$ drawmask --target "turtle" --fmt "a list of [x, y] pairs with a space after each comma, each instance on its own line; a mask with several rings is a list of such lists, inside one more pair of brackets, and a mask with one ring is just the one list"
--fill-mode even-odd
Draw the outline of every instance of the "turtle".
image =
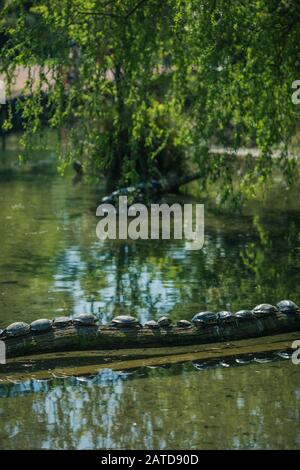
[[145, 191], [147, 188], [147, 183], [143, 182], [139, 182], [141, 183], [138, 183], [137, 188], [143, 191]]
[[[123, 187], [125, 188], [121, 188], [118, 192], [118, 196], [126, 196], [130, 193], [128, 192], [132, 192], [131, 188], [129, 187]], [[129, 189], [130, 191], [127, 190]]]
[[75, 325], [84, 326], [94, 326], [97, 321], [97, 317], [94, 315], [90, 313], [80, 313], [82, 314], [78, 314], [73, 317], [73, 322]]
[[276, 306], [281, 313], [290, 314], [295, 314], [300, 313], [300, 309], [297, 304], [290, 300], [283, 300], [278, 303], [277, 304]]
[[221, 311], [217, 313], [218, 318], [218, 322], [222, 325], [223, 324], [231, 323], [235, 323], [236, 321], [236, 320], [232, 312], [226, 311]]
[[160, 181], [156, 180], [152, 180], [151, 183], [151, 187], [153, 191], [157, 191], [157, 192], [161, 190], [162, 188], [162, 183]]
[[53, 326], [57, 328], [63, 328], [67, 326], [72, 323], [72, 319], [70, 317], [64, 316], [60, 316], [62, 317], [57, 317], [53, 322]]
[[126, 187], [126, 193], [128, 194], [132, 194], [132, 193], [136, 192], [136, 188], [133, 186], [128, 186], [130, 187]]
[[254, 315], [252, 311], [250, 310], [240, 310], [236, 312], [235, 315], [238, 319], [240, 321], [245, 321], [252, 320], [254, 319]]
[[111, 327], [112, 326], [120, 328], [128, 328], [137, 327], [141, 326], [139, 322], [135, 317], [128, 315], [120, 315], [118, 316], [113, 318], [111, 323]]
[[30, 325], [24, 322], [15, 322], [8, 326], [5, 331], [7, 335], [7, 336], [14, 337], [23, 336], [29, 333], [30, 331]]
[[157, 321], [160, 327], [167, 327], [171, 326], [172, 321], [171, 320], [171, 319], [165, 316], [163, 316], [159, 318], [158, 321]]
[[261, 317], [272, 316], [278, 313], [278, 309], [274, 306], [270, 304], [259, 304], [261, 305], [256, 306], [252, 311], [255, 317], [259, 318]]
[[108, 204], [112, 204], [114, 201], [113, 197], [111, 196], [106, 196], [102, 198], [101, 203]]
[[144, 326], [148, 328], [154, 329], [158, 329], [159, 327], [159, 323], [157, 321], [153, 320], [150, 320], [146, 322]]
[[184, 319], [177, 321], [177, 327], [182, 328], [188, 328], [192, 327], [192, 323], [189, 321]]
[[194, 325], [199, 326], [204, 326], [217, 325], [218, 323], [218, 317], [214, 312], [208, 311], [204, 311], [198, 313], [193, 317], [192, 322]]
[[73, 168], [76, 172], [81, 174], [83, 173], [83, 169], [82, 164], [80, 161], [76, 160], [75, 162], [74, 160], [72, 167], [73, 165]]
[[32, 332], [41, 332], [48, 331], [51, 329], [52, 325], [52, 321], [51, 321], [48, 319], [39, 319], [34, 321], [30, 324], [30, 328]]

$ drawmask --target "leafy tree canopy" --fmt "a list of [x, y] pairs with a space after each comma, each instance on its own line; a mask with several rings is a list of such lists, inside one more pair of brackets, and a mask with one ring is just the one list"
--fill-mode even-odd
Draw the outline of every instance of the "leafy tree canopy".
[[[295, 172], [295, 160], [286, 157], [299, 120], [299, 107], [292, 102], [292, 83], [300, 77], [300, 10], [297, 0], [235, 0], [131, 0], [13, 0], [2, 2], [1, 31], [3, 42], [1, 49], [1, 71], [6, 74], [9, 89], [19, 66], [28, 67], [30, 71], [19, 109], [23, 119], [25, 148], [29, 149], [35, 135], [41, 131], [45, 120], [50, 127], [65, 130], [61, 142], [62, 168], [75, 158], [79, 158], [90, 172], [107, 175], [109, 180], [127, 182], [158, 175], [170, 170], [180, 173], [189, 165], [198, 166], [203, 175], [202, 184], [221, 179], [224, 199], [231, 194], [235, 169], [233, 157], [210, 153], [211, 146], [226, 146], [235, 149], [245, 146], [257, 146], [262, 157], [245, 159], [244, 169], [238, 187], [248, 193], [255, 184], [271, 175], [275, 164], [290, 182]], [[279, 149], [279, 159], [271, 158], [274, 149]], [[10, 128], [9, 112], [4, 127]]]

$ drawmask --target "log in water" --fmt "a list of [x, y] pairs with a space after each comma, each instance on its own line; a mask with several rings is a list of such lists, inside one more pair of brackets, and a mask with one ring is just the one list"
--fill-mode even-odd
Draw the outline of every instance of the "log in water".
[[221, 325], [193, 326], [186, 328], [181, 328], [177, 326], [170, 326], [154, 329], [147, 327], [136, 326], [125, 328], [120, 328], [103, 325], [99, 326], [95, 325], [85, 326], [72, 323], [63, 328], [52, 327], [48, 332], [30, 332], [23, 336], [2, 338], [5, 344], [7, 358], [29, 355], [58, 352], [81, 351], [144, 348], [167, 348], [214, 343], [219, 343], [250, 338], [255, 338], [273, 335], [300, 331], [300, 313], [289, 315], [279, 313], [264, 318], [244, 320]]
[[[300, 339], [300, 331], [271, 336], [206, 344], [166, 347], [86, 351], [79, 351], [48, 353], [8, 359], [7, 364], [0, 367], [0, 383], [13, 383], [31, 379], [51, 379], [56, 377], [81, 376], [98, 374], [102, 369], [110, 369], [118, 371], [131, 371], [144, 366], [156, 367], [189, 362], [231, 361], [236, 358], [242, 360], [246, 357], [245, 364], [257, 357], [282, 357], [288, 358], [292, 354], [286, 354], [286, 351], [292, 352], [291, 347], [294, 341]], [[276, 351], [280, 351], [279, 355], [273, 355]]]

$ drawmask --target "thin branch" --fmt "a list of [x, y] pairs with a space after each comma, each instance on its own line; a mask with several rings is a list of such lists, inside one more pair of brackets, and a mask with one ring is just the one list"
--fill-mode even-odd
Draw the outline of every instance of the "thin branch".
[[125, 15], [125, 19], [129, 18], [132, 14], [134, 14], [137, 9], [141, 6], [143, 6], [141, 5], [145, 3], [149, 0], [141, 0]]
[[[119, 15], [111, 12], [95, 11], [77, 11], [78, 14], [90, 15], [94, 16], [98, 16], [111, 17], [121, 19], [127, 19], [136, 12], [136, 10], [142, 6], [142, 5], [148, 1], [149, 0], [140, 0], [136, 5], [123, 16], [124, 15]], [[109, 2], [105, 5], [107, 5], [111, 2]]]
[[111, 17], [120, 18], [125, 18], [121, 15], [119, 15], [112, 13], [107, 12], [93, 11], [77, 11], [78, 14], [88, 15], [97, 16]]

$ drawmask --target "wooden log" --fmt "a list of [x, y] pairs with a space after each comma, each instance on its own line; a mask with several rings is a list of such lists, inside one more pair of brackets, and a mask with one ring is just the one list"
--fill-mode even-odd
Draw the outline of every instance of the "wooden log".
[[[138, 196], [136, 195], [136, 202], [142, 202], [146, 197], [146, 201], [150, 197], [159, 195], [178, 191], [179, 187], [185, 184], [187, 184], [197, 179], [201, 178], [201, 172], [197, 172], [179, 177], [172, 177], [156, 181], [157, 185], [152, 182], [148, 182], [142, 183], [142, 186], [137, 186], [133, 188], [141, 194]], [[126, 187], [124, 188], [120, 188], [109, 195], [102, 199], [102, 202], [107, 202], [108, 200], [117, 202], [117, 197], [120, 195], [125, 195], [130, 188]]]
[[197, 172], [195, 173], [175, 178], [170, 178], [169, 180], [163, 181], [161, 183], [162, 193], [166, 193], [174, 191], [177, 191], [179, 187], [185, 184], [187, 184], [197, 179], [201, 178], [201, 172]]
[[52, 327], [49, 331], [41, 333], [31, 333], [20, 337], [4, 337], [7, 358], [49, 352], [55, 352], [99, 350], [142, 348], [156, 348], [205, 344], [260, 337], [296, 331], [300, 331], [300, 313], [289, 315], [279, 313], [267, 317], [225, 324], [221, 326], [216, 326], [181, 328], [174, 326], [156, 329], [145, 327], [118, 328], [106, 326], [77, 326], [73, 324], [64, 328], [56, 328]]
[[277, 335], [218, 343], [203, 344], [190, 346], [179, 346], [159, 348], [145, 348], [87, 351], [76, 351], [64, 353], [49, 353], [9, 359], [6, 365], [2, 365], [0, 369], [0, 383], [17, 382], [30, 379], [47, 379], [55, 377], [80, 376], [96, 374], [103, 369], [108, 368], [118, 371], [124, 371], [146, 366], [162, 366], [195, 361], [226, 360], [251, 354], [255, 355], [290, 350], [293, 341], [300, 339], [300, 331]]

